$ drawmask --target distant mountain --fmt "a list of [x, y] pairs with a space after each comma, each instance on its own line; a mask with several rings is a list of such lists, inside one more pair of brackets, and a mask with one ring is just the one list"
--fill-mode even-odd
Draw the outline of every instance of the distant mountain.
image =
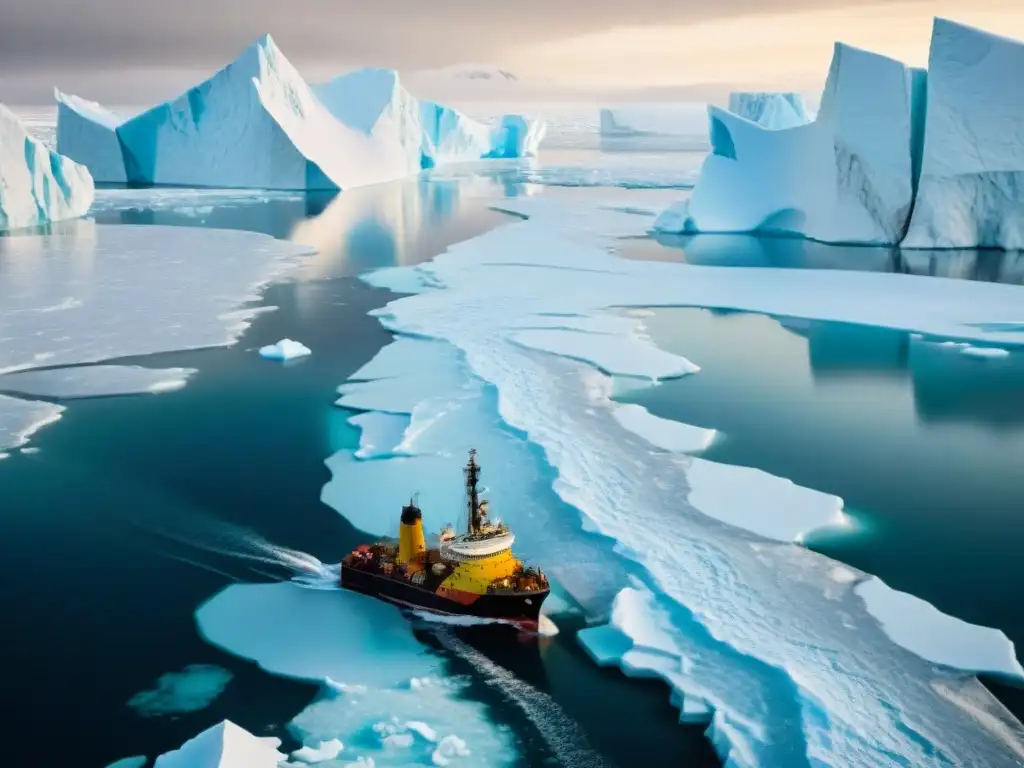
[[498, 83], [518, 83], [522, 81], [520, 77], [510, 71], [489, 65], [465, 64], [460, 64], [433, 70], [425, 70], [413, 73], [412, 77], [418, 79], [440, 81], [444, 80], [457, 81], [468, 81]]

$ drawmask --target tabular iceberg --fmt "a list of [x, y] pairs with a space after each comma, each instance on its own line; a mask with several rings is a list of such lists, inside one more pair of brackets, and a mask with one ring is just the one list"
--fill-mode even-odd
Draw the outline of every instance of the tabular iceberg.
[[51, 221], [79, 217], [86, 213], [93, 201], [94, 185], [92, 177], [86, 168], [55, 152], [50, 151], [41, 143], [30, 137], [13, 112], [0, 103], [0, 231], [34, 226]]
[[691, 199], [669, 207], [655, 223], [655, 229], [664, 232], [756, 232], [805, 236], [823, 242], [889, 244], [901, 241], [913, 200], [914, 165], [911, 148], [923, 110], [924, 74], [889, 58], [837, 43], [817, 119], [809, 124], [781, 130], [769, 130], [717, 107], [709, 107], [712, 152], [706, 159]]
[[[508, 115], [497, 128], [483, 125], [447, 108], [420, 103], [401, 86], [396, 71], [372, 68], [356, 71], [315, 87], [309, 86], [267, 35], [248, 47], [235, 61], [183, 95], [123, 121], [98, 104], [58, 92], [58, 149], [91, 168], [102, 182], [155, 185], [333, 191], [406, 177], [441, 160], [518, 156], [535, 153], [543, 132], [543, 124]], [[436, 110], [445, 116], [443, 131], [423, 116]]]
[[807, 110], [802, 96], [794, 92], [732, 92], [729, 96], [728, 110], [768, 129], [776, 130], [794, 127], [811, 122], [813, 118]]
[[925, 129], [921, 175], [916, 202], [907, 236], [902, 245], [911, 248], [992, 247], [1024, 250], [1024, 82], [1018, 74], [1024, 69], [1024, 44], [936, 17], [934, 23], [930, 50]]

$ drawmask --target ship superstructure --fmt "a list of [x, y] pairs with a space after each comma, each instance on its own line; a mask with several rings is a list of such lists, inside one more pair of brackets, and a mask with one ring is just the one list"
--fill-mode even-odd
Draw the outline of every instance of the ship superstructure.
[[341, 586], [403, 605], [442, 613], [511, 620], [535, 628], [542, 602], [549, 595], [549, 583], [541, 570], [523, 564], [511, 553], [515, 537], [503, 523], [490, 520], [487, 500], [480, 500], [478, 487], [480, 472], [475, 450], [471, 450], [464, 472], [466, 493], [466, 531], [458, 535], [450, 525], [440, 532], [437, 547], [428, 547], [423, 531], [422, 514], [414, 497], [401, 511], [398, 540], [359, 546], [342, 560]]

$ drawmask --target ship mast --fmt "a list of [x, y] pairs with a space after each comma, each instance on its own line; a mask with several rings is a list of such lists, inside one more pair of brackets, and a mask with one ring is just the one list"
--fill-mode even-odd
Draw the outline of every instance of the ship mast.
[[477, 486], [480, 468], [476, 461], [476, 449], [471, 449], [469, 453], [469, 460], [464, 470], [467, 498], [468, 530], [469, 536], [477, 533], [480, 527], [479, 502]]

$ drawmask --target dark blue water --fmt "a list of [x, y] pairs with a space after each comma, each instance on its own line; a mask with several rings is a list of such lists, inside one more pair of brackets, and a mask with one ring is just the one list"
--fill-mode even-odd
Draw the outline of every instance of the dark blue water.
[[[320, 250], [286, 282], [270, 286], [263, 300], [279, 309], [260, 315], [235, 347], [146, 357], [149, 367], [184, 366], [200, 370], [183, 390], [168, 395], [76, 400], [60, 421], [32, 438], [38, 454], [15, 453], [0, 466], [0, 567], [8, 674], [0, 696], [5, 714], [5, 760], [13, 765], [40, 764], [40, 750], [59, 737], [61, 759], [98, 767], [122, 756], [163, 753], [225, 717], [260, 735], [288, 736], [283, 727], [315, 696], [314, 686], [275, 677], [203, 643], [195, 630], [194, 609], [230, 582], [287, 578], [282, 568], [245, 557], [262, 541], [299, 550], [331, 563], [367, 537], [318, 500], [329, 475], [322, 461], [335, 451], [356, 448], [359, 436], [333, 404], [336, 387], [391, 339], [367, 313], [393, 297], [354, 279], [366, 269], [419, 262], [464, 239], [510, 220], [463, 194], [460, 183], [412, 181], [362, 190], [335, 198], [274, 196], [259, 202], [241, 199], [148, 205], [129, 196], [100, 202], [95, 218], [102, 223], [197, 225], [254, 230], [313, 244]], [[551, 694], [613, 765], [627, 766], [644, 753], [666, 765], [716, 765], [701, 728], [680, 728], [663, 685], [628, 680], [615, 671], [598, 669], [583, 655], [569, 626], [541, 648], [485, 633], [466, 632], [464, 637], [523, 678]], [[222, 695], [201, 711], [172, 716], [141, 718], [126, 702], [164, 674], [196, 664], [214, 664], [234, 674]], [[485, 685], [471, 689], [521, 740], [524, 765], [539, 765], [551, 755], [521, 713]], [[264, 361], [253, 350], [286, 336], [304, 341], [315, 354], [286, 367]], [[453, 672], [472, 672], [453, 658]]]

